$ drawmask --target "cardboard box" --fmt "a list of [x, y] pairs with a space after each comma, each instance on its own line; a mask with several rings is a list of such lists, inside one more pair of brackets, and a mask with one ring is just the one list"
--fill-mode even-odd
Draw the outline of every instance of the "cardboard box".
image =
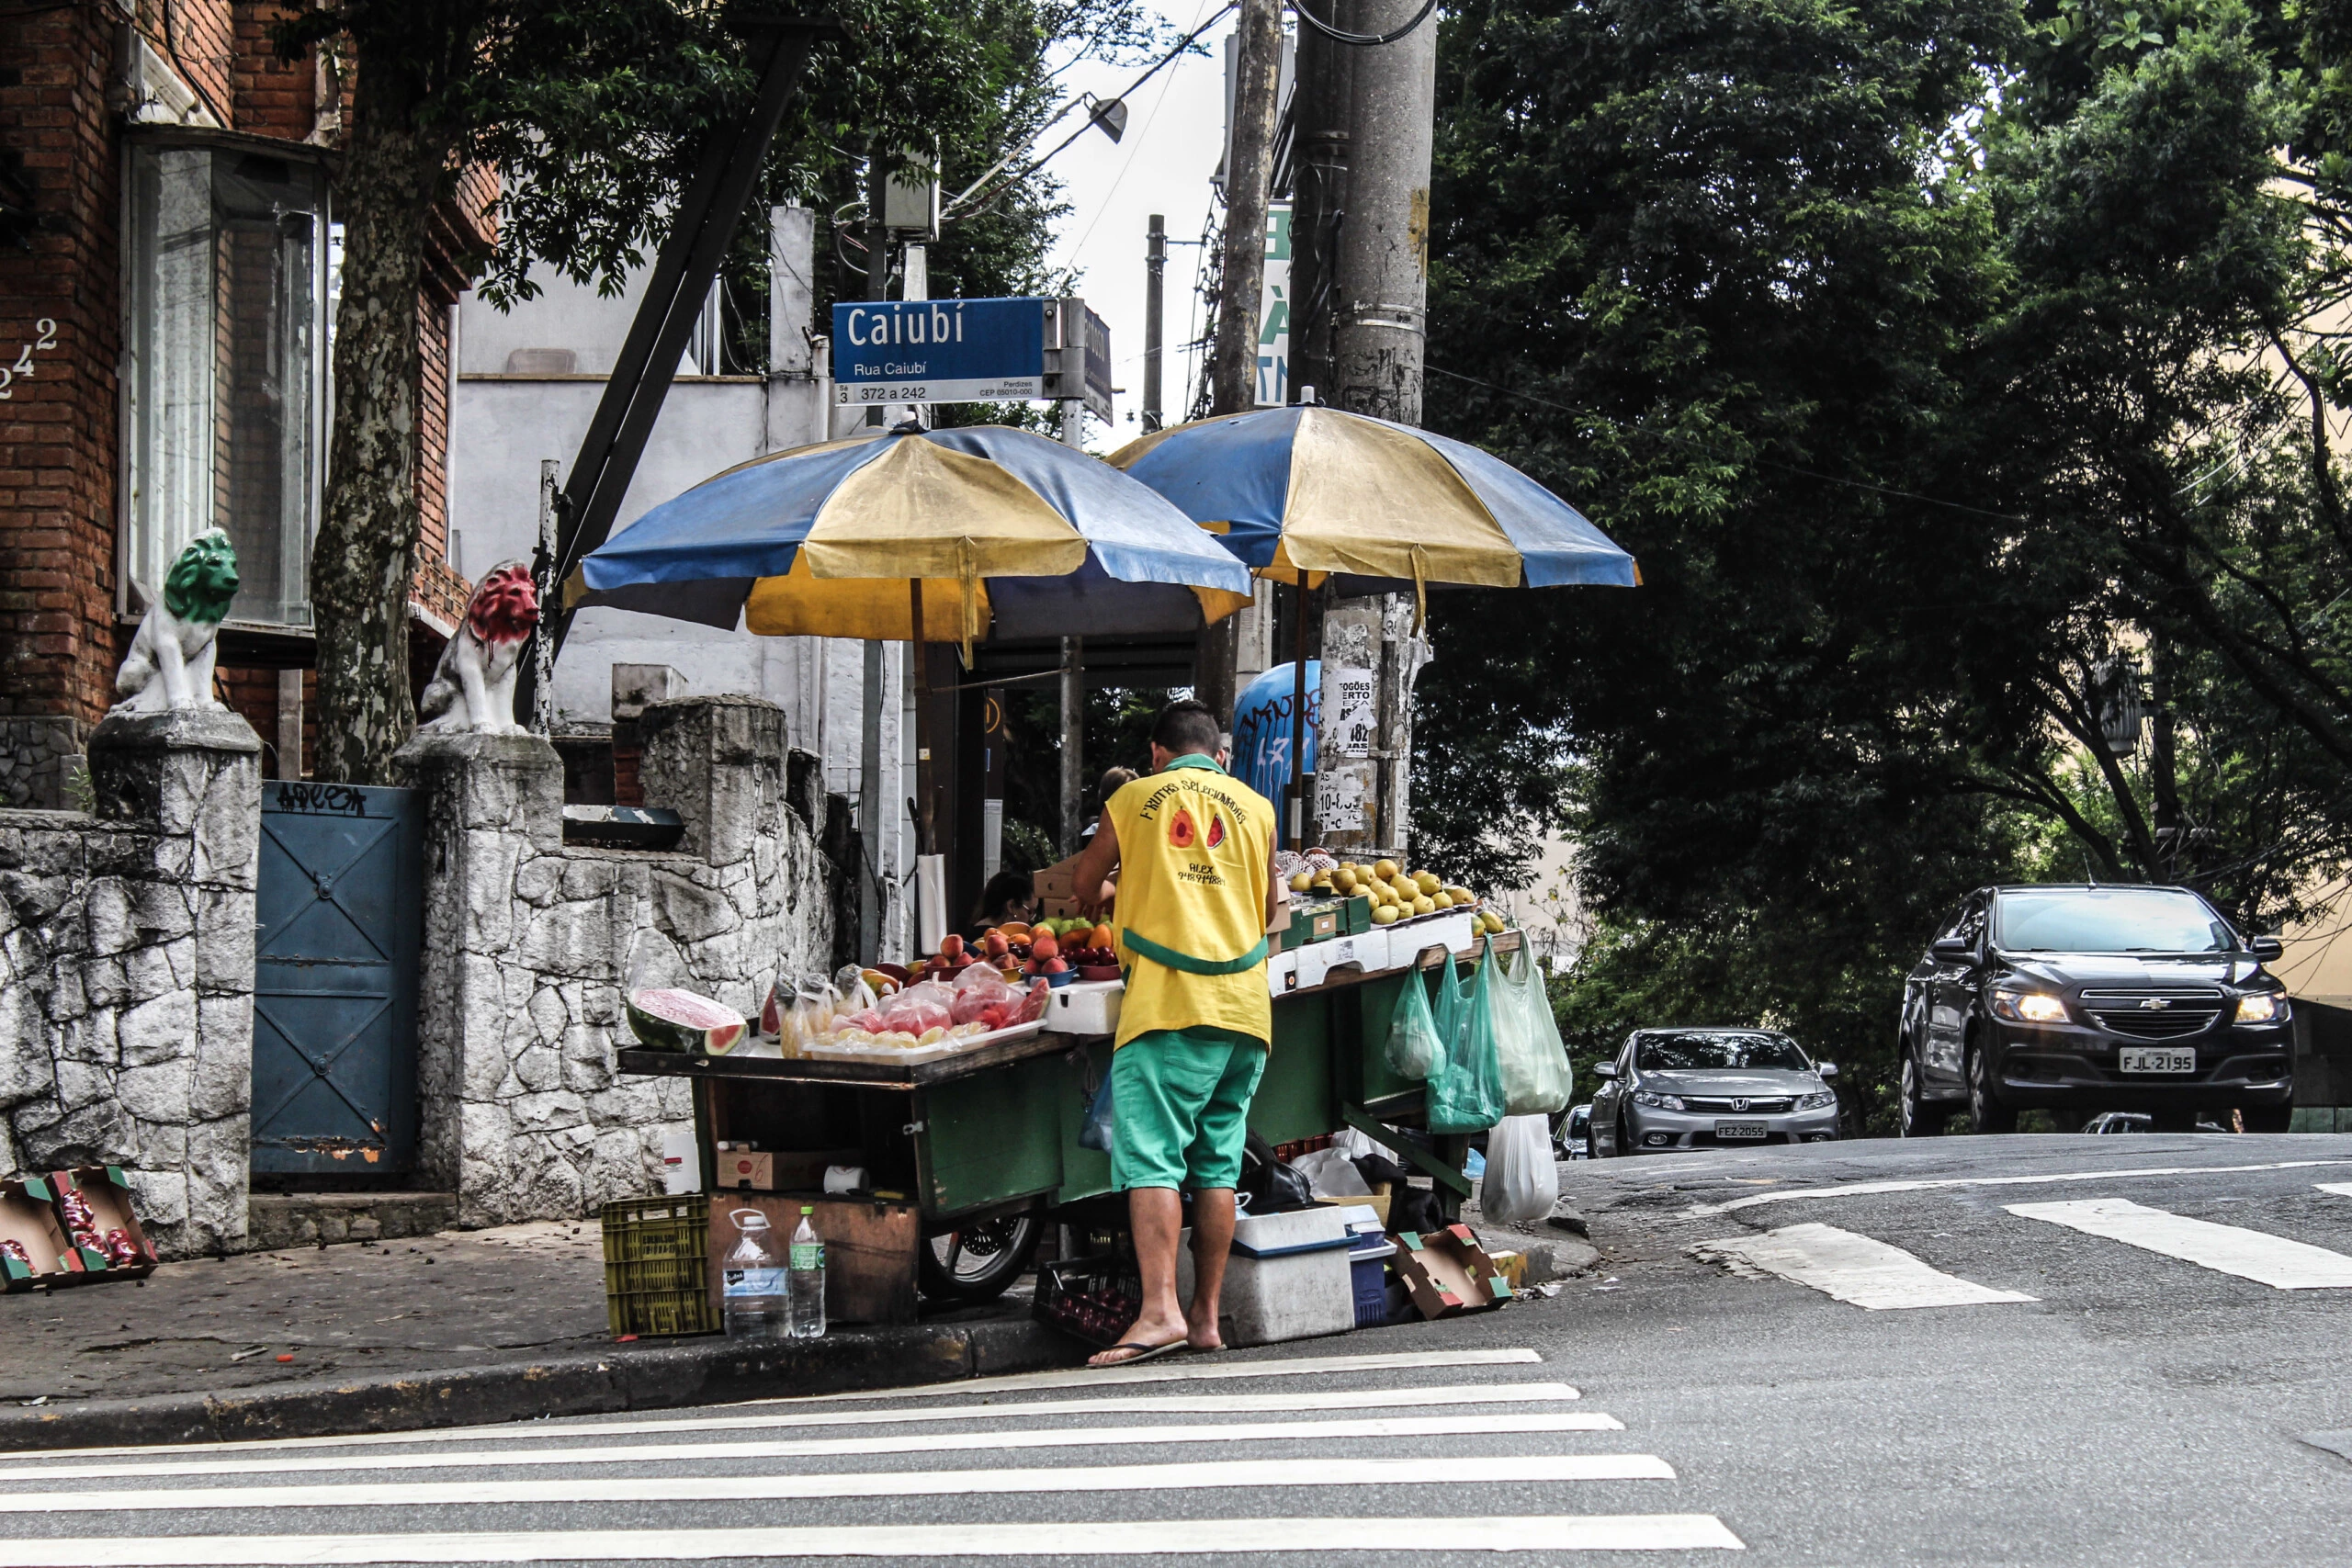
[[136, 1214], [128, 1180], [120, 1168], [109, 1164], [53, 1172], [49, 1179], [59, 1224], [71, 1243], [73, 1229], [66, 1217], [69, 1198], [77, 1197], [89, 1205], [100, 1239], [118, 1230], [129, 1238], [136, 1258], [129, 1262], [109, 1259], [107, 1254], [84, 1244], [74, 1247], [91, 1272], [119, 1278], [142, 1278], [153, 1271], [156, 1264], [155, 1254]]
[[1078, 856], [1073, 856], [1033, 874], [1033, 892], [1041, 903], [1041, 912], [1044, 917], [1057, 918], [1076, 915], [1080, 911], [1075, 872]]
[[718, 1190], [772, 1191], [775, 1190], [775, 1156], [768, 1152], [719, 1151], [716, 1159], [716, 1183]]
[[1401, 1232], [1396, 1238], [1400, 1248], [1393, 1265], [1419, 1312], [1428, 1320], [1493, 1308], [1512, 1295], [1510, 1284], [1468, 1227], [1458, 1224], [1425, 1235]]
[[919, 1209], [909, 1203], [790, 1193], [721, 1192], [711, 1198], [708, 1287], [715, 1304], [720, 1304], [720, 1271], [740, 1238], [732, 1217], [739, 1212], [756, 1209], [769, 1218], [771, 1242], [781, 1259], [807, 1204], [814, 1210], [811, 1221], [826, 1247], [826, 1299], [828, 1324], [908, 1324], [915, 1321], [917, 1247], [923, 1244]]
[[0, 1238], [15, 1241], [23, 1247], [29, 1262], [21, 1263], [10, 1258], [0, 1264], [0, 1289], [13, 1292], [31, 1289], [34, 1285], [77, 1281], [85, 1277], [89, 1265], [70, 1247], [53, 1206], [53, 1193], [48, 1183], [39, 1177], [24, 1176], [0, 1182]]

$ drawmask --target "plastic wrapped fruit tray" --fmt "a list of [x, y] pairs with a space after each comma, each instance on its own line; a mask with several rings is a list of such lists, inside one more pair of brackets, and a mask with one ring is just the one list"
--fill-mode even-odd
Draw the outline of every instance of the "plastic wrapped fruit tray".
[[902, 1048], [854, 1043], [846, 1044], [809, 1043], [803, 1046], [801, 1055], [815, 1060], [913, 1065], [939, 1060], [975, 1049], [1038, 1033], [1044, 1029], [1046, 1021], [1042, 1018], [980, 1034], [944, 1039], [931, 1044]]

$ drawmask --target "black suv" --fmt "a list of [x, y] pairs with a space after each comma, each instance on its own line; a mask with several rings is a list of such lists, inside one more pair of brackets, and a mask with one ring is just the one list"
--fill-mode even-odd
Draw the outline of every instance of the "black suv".
[[1899, 1046], [1902, 1130], [1906, 1136], [1938, 1132], [1951, 1114], [1964, 1108], [1975, 1133], [2012, 1133], [2021, 1109], [2054, 1108], [2074, 1120], [2105, 1110], [2148, 1112], [2158, 1130], [2192, 1131], [2201, 1114], [2224, 1122], [2237, 1110], [2247, 1131], [2286, 1132], [2292, 1102], [2290, 1005], [2282, 983], [2263, 967], [2283, 952], [2275, 936], [2245, 940], [2196, 892], [2178, 887], [2098, 886], [1991, 886], [1967, 897], [1905, 982]]

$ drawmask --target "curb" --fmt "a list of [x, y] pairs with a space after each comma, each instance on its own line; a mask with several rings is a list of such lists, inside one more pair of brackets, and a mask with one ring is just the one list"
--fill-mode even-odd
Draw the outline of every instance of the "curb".
[[391, 1376], [362, 1382], [291, 1383], [253, 1392], [106, 1400], [0, 1411], [0, 1452], [233, 1441], [411, 1430], [933, 1384], [988, 1375], [1077, 1365], [1091, 1348], [1026, 1319], [903, 1327], [838, 1329], [815, 1341], [739, 1345], [715, 1337], [668, 1345], [616, 1345], [607, 1352], [501, 1366]]

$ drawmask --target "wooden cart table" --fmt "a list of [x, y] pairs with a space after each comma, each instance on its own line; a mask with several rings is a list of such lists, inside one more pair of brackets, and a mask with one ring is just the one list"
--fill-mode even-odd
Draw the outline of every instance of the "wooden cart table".
[[[826, 1152], [867, 1169], [871, 1190], [900, 1194], [919, 1208], [927, 1238], [1017, 1216], [1045, 1218], [1112, 1194], [1109, 1156], [1078, 1143], [1088, 1096], [1110, 1067], [1111, 1038], [1045, 1032], [913, 1066], [733, 1055], [710, 1058], [634, 1047], [618, 1053], [621, 1071], [692, 1079], [704, 1190], [714, 1190], [716, 1144], [745, 1142], [778, 1154]], [[1367, 973], [1351, 967], [1274, 999], [1272, 1055], [1251, 1106], [1250, 1127], [1275, 1145], [1356, 1127], [1433, 1179], [1449, 1212], [1469, 1194], [1464, 1138], [1439, 1139], [1433, 1148], [1396, 1133], [1422, 1121], [1422, 1085], [1390, 1073], [1385, 1059], [1392, 1010], [1408, 975], [1427, 985], [1448, 954], [1432, 946], [1412, 965]], [[944, 1278], [935, 1263], [924, 1269], [926, 1292], [976, 1299], [999, 1292], [1020, 1270], [981, 1275], [981, 1289], [957, 1290], [951, 1259]], [[1515, 931], [1495, 939], [1498, 953], [1518, 946]]]

